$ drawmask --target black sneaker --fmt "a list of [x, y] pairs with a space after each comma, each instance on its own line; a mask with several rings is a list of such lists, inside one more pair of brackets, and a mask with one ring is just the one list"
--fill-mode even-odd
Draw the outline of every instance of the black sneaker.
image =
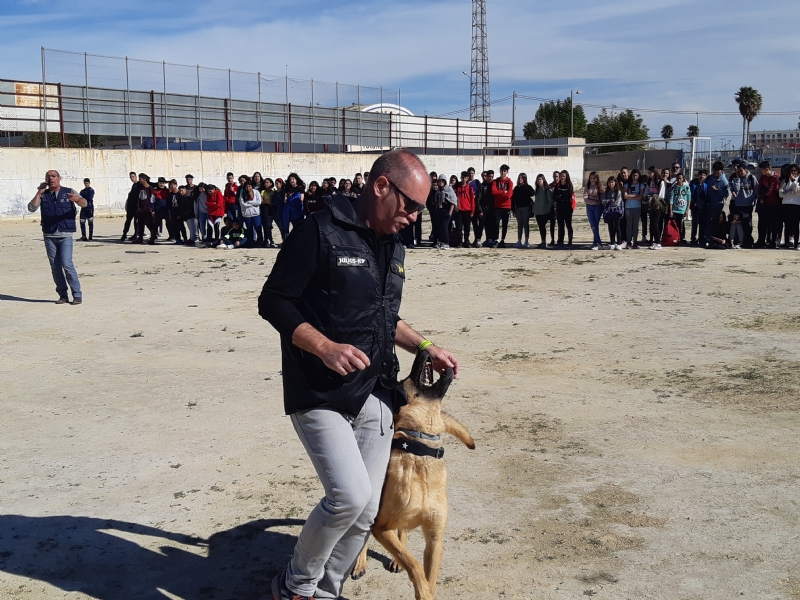
[[76, 297], [78, 298], [73, 298], [73, 301], [70, 303], [73, 305], [78, 305], [82, 304], [82, 297]]
[[285, 570], [274, 578], [273, 578], [271, 587], [273, 598], [273, 600], [315, 600], [314, 596], [304, 596], [296, 594], [287, 588], [285, 583], [286, 575]]
[[69, 299], [66, 297], [61, 297], [54, 303], [57, 304], [67, 304], [69, 303]]
[[500, 248], [505, 248], [506, 246], [504, 241], [502, 240], [498, 242], [497, 247]]

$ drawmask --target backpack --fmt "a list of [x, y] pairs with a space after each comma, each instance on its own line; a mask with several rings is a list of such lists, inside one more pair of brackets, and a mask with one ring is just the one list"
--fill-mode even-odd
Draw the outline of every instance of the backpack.
[[662, 238], [661, 244], [664, 246], [678, 246], [680, 239], [680, 230], [675, 220], [673, 219], [668, 219], [665, 224], [664, 232]]

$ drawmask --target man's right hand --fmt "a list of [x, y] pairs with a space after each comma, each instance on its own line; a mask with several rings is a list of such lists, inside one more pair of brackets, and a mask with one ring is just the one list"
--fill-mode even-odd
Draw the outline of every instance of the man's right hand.
[[370, 366], [370, 361], [366, 354], [354, 346], [347, 344], [340, 344], [333, 342], [329, 342], [318, 355], [325, 365], [332, 370], [343, 376], [358, 370], [363, 370]]

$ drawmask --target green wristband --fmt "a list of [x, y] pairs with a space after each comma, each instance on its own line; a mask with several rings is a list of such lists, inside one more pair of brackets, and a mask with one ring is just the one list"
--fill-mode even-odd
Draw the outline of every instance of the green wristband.
[[428, 347], [434, 345], [430, 340], [424, 339], [425, 340], [421, 341], [417, 347], [419, 352], [426, 350]]

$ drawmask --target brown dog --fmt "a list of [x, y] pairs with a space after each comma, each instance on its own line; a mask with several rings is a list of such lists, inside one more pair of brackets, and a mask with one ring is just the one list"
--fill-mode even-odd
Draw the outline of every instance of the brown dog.
[[[454, 418], [441, 410], [441, 401], [454, 377], [453, 369], [447, 369], [434, 385], [431, 355], [424, 351], [418, 353], [409, 376], [402, 383], [409, 402], [395, 415], [392, 449], [379, 509], [372, 531], [375, 538], [390, 552], [394, 559], [389, 569], [393, 571], [406, 570], [412, 582], [417, 600], [433, 600], [443, 551], [443, 537], [448, 515], [448, 504], [446, 492], [446, 469], [439, 441], [445, 432], [453, 435], [471, 449], [475, 448], [475, 441], [465, 427]], [[423, 567], [406, 548], [408, 532], [421, 526], [426, 542]], [[367, 548], [366, 544], [356, 563], [352, 573], [354, 580], [362, 577], [366, 570]]]

